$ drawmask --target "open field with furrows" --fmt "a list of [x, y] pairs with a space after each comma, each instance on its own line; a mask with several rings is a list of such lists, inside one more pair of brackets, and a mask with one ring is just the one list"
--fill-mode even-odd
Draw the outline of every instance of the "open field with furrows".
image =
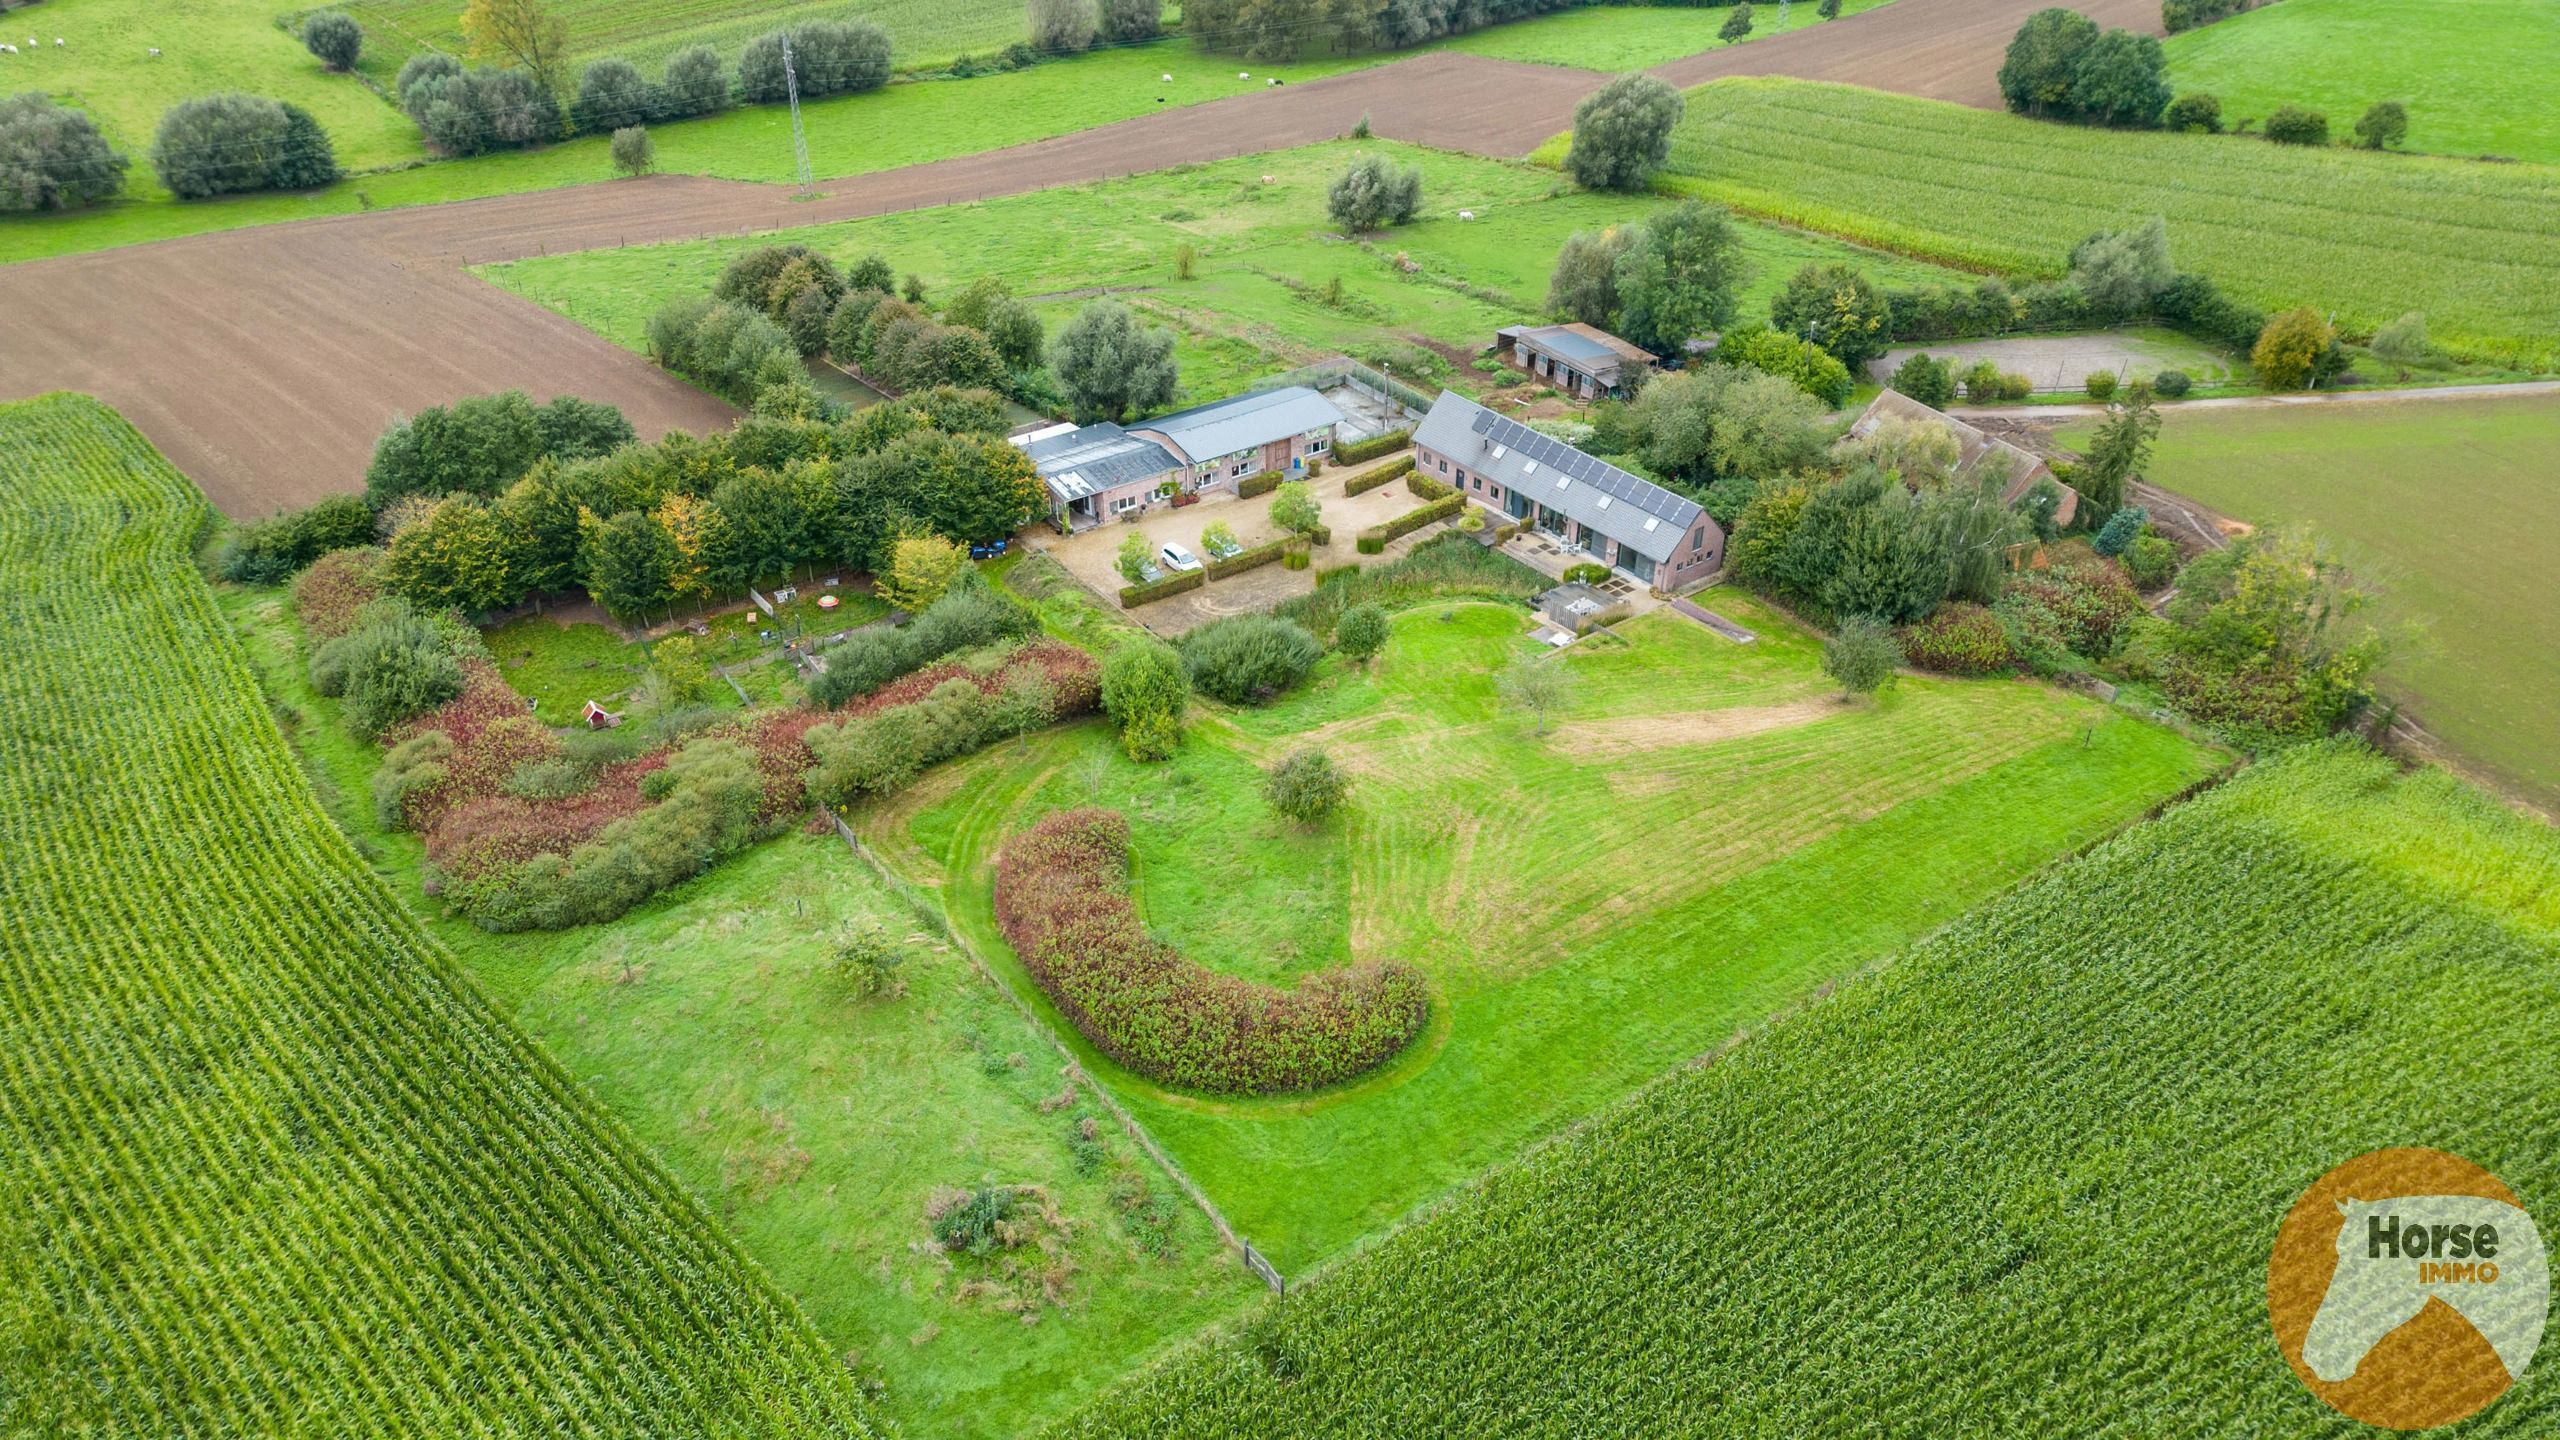
[[[2314, 1400], [2270, 1341], [2268, 1240], [2297, 1196], [2335, 1164], [2376, 1148], [2426, 1143], [2488, 1167], [2531, 1203], [2560, 1186], [2560, 1113], [2546, 1082], [2560, 1018], [2560, 840], [2439, 773], [2408, 776], [2370, 753], [2322, 746], [2258, 764], [2220, 790], [2061, 866], [1702, 1067], [1676, 1072], [1571, 1137], [1489, 1177], [1430, 1216], [1130, 1384], [1061, 1433], [1074, 1436], [1309, 1437], [1864, 1433], [1899, 1436], [2153, 1433], [2347, 1436], [2370, 1433]], [[2534, 1370], [2462, 1433], [2530, 1437], [2560, 1424], [2560, 1383]]]
[[[1105, 290], [1177, 330], [1187, 404], [1220, 397], [1310, 360], [1347, 352], [1387, 365], [1408, 379], [1472, 390], [1488, 378], [1456, 362], [1491, 345], [1495, 328], [1540, 316], [1554, 256], [1570, 233], [1640, 220], [1664, 201], [1563, 191], [1547, 171], [1383, 142], [1341, 141], [1054, 191], [819, 226], [768, 236], [589, 252], [482, 267], [482, 275], [634, 349], [644, 349], [647, 318], [670, 299], [706, 291], [728, 257], [754, 244], [796, 240], [848, 261], [876, 251], [944, 295], [982, 273], [996, 275], [1039, 305], [1053, 328]], [[1423, 219], [1351, 242], [1335, 232], [1324, 211], [1327, 186], [1357, 156], [1372, 152], [1425, 170]], [[1756, 223], [1742, 227], [1751, 273], [1743, 292], [1743, 311], [1764, 315], [1767, 299], [1805, 262], [1850, 260], [1892, 284], [1957, 279], [1951, 271]], [[1176, 253], [1187, 244], [1197, 257], [1193, 279], [1176, 278]]]
[[[2560, 609], [2549, 601], [2549, 567], [2560, 551], [2560, 399], [2546, 397], [2220, 411], [2169, 411], [2147, 475], [2152, 482], [2257, 525], [2308, 522], [2341, 545], [2346, 556], [2382, 593], [2383, 611], [2398, 631], [2386, 676], [2427, 727], [2550, 810], [2560, 804]], [[2058, 435], [2063, 444], [2086, 443], [2085, 426]]]
[[[1721, 589], [1709, 603], [1762, 634], [1745, 648], [1664, 612], [1564, 658], [1579, 695], [1550, 734], [1494, 704], [1493, 670], [1531, 648], [1517, 608], [1476, 602], [1407, 611], [1372, 672], [1327, 661], [1309, 687], [1269, 708], [1204, 717], [1175, 761], [1138, 767], [1097, 724], [951, 768], [854, 822], [894, 865], [936, 887], [955, 924], [992, 955], [1007, 956], [990, 919], [989, 870], [1002, 843], [1048, 811], [1091, 803], [1124, 810], [1133, 825], [1137, 900], [1150, 926], [1194, 960], [1236, 975], [1282, 982], [1356, 958], [1400, 957], [1429, 977], [1434, 1015], [1413, 1049], [1358, 1085], [1303, 1098], [1214, 1102], [1152, 1086], [1086, 1053], [1250, 1240], [1295, 1273], [1391, 1223], [1416, 1204], [1995, 894], [2059, 852], [2100, 835], [2212, 769], [2216, 759], [2173, 733], [2041, 686], [1906, 679], [1874, 705], [1841, 706], [1817, 670], [1817, 641], [1774, 612]], [[1262, 769], [1300, 743], [1323, 743], [1356, 777], [1349, 811], [1317, 831], [1277, 823], [1258, 794]]]
[[9, 1336], [0, 1429], [9, 1434], [572, 1433], [870, 1434], [855, 1378], [687, 1190], [500, 1013], [374, 877], [316, 802], [191, 558], [211, 514], [196, 491], [111, 412], [84, 397], [53, 396], [0, 409], [0, 776], [0, 1226]]
[[[729, 57], [748, 40], [772, 29], [813, 20], [870, 19], [890, 36], [895, 64], [902, 68], [942, 64], [963, 53], [989, 54], [1028, 37], [1024, 6], [1011, 0], [557, 0], [548, 8], [567, 25], [571, 57], [580, 61], [618, 54], [652, 69], [675, 51], [696, 43], [709, 43]], [[426, 47], [459, 54], [465, 49], [456, 0], [359, 0], [345, 7], [367, 27], [369, 42], [386, 55], [384, 75], [394, 74], [406, 56]]]
[[[162, 114], [183, 99], [218, 91], [243, 90], [301, 105], [329, 132], [341, 167], [353, 170], [417, 161], [427, 155], [412, 123], [353, 76], [328, 73], [294, 34], [275, 24], [276, 8], [249, 0], [81, 0], [0, 14], [0, 41], [19, 46], [19, 54], [0, 53], [0, 96], [38, 89], [94, 115], [110, 143], [133, 160], [127, 179], [134, 193], [176, 210], [151, 173], [149, 154]], [[14, 214], [0, 220], [0, 235], [14, 231], [30, 218]]]
[[1831, 85], [1749, 78], [1694, 89], [1661, 187], [1857, 241], [1988, 270], [2059, 273], [2072, 246], [2095, 231], [2165, 216], [2174, 261], [2269, 309], [2313, 304], [2359, 336], [2413, 308], [2427, 312], [2436, 342], [2470, 356], [2549, 370], [2560, 360], [2560, 169], [2278, 146], [2250, 138], [2111, 131], [2064, 125]]
[[[493, 935], [456, 916], [422, 887], [422, 841], [381, 825], [369, 795], [382, 750], [354, 739], [308, 682], [304, 641], [279, 591], [226, 587], [220, 598], [327, 809], [391, 888], [525, 1031], [658, 1155], [873, 1390], [874, 1410], [921, 1437], [1021, 1435], [1066, 1412], [1158, 1350], [1238, 1307], [1258, 1286], [1179, 1192], [1087, 1097], [1068, 1100], [1056, 1051], [968, 962], [829, 833], [770, 840], [606, 926]], [[985, 1186], [1035, 1186], [1061, 1219], [1028, 1252], [948, 1255], [934, 1244], [926, 1208], [939, 1192]], [[600, 626], [575, 646], [530, 647], [514, 626], [489, 632], [491, 650], [520, 691], [549, 694], [543, 713], [570, 713], [635, 654], [599, 645]], [[847, 932], [870, 929], [893, 940], [902, 955], [895, 996], [869, 995], [831, 959]], [[604, 661], [604, 679], [569, 658], [581, 652]], [[1094, 1121], [1099, 1148], [1082, 1143], [1084, 1122]]]
[[2376, 102], [2396, 99], [2409, 109], [2409, 150], [2461, 156], [2489, 155], [2548, 164], [2560, 162], [2560, 6], [2551, 3], [2479, 4], [2464, 0], [2288, 0], [2174, 37], [2164, 43], [2173, 87], [2181, 93], [2202, 89], [2222, 98], [2226, 119], [2260, 118], [2288, 102], [2326, 113], [2334, 141], [2351, 143], [2355, 119]]

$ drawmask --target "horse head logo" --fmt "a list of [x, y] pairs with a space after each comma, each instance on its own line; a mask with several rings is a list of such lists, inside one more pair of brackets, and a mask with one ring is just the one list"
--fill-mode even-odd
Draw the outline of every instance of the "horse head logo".
[[2350, 1379], [2377, 1343], [2416, 1317], [2430, 1300], [2442, 1301], [2469, 1323], [2493, 1349], [2511, 1377], [2519, 1375], [2539, 1344], [2548, 1311], [2549, 1285], [2546, 1257], [2529, 1214], [2515, 1206], [2477, 1195], [2420, 1195], [2381, 1200], [2342, 1199], [2336, 1203], [2343, 1219], [2336, 1241], [2336, 1266], [2301, 1347], [2302, 1363], [2324, 1383]]

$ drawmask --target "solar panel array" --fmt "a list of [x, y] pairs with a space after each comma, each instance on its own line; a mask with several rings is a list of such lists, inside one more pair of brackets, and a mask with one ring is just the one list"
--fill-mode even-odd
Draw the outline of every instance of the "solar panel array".
[[1685, 531], [1702, 509], [1694, 502], [1641, 479], [1518, 422], [1489, 411], [1479, 410], [1471, 428], [1490, 443], [1499, 445], [1537, 462], [1542, 471], [1554, 470], [1615, 499], [1630, 504]]

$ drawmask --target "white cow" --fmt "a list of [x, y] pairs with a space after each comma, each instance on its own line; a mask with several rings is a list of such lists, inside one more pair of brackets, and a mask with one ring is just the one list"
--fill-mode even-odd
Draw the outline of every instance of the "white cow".
[[[2539, 1344], [2549, 1307], [2549, 1265], [2531, 1216], [2519, 1208], [2479, 1196], [2437, 1194], [2376, 1201], [2342, 1200], [2336, 1267], [2301, 1348], [2303, 1363], [2325, 1383], [2350, 1379], [2375, 1345], [2419, 1314], [2430, 1299], [2441, 1300], [2468, 1321], [2497, 1354], [2511, 1376], [2518, 1374]], [[2486, 1226], [2495, 1227], [2495, 1254], [2482, 1261], [2471, 1241]], [[2397, 1240], [2414, 1233], [2422, 1238], [2415, 1254]], [[2495, 1280], [2479, 1279], [2481, 1263], [2494, 1266]], [[2459, 1245], [2433, 1241], [2433, 1236], [2464, 1236]], [[2376, 1254], [2378, 1236], [2394, 1237]]]

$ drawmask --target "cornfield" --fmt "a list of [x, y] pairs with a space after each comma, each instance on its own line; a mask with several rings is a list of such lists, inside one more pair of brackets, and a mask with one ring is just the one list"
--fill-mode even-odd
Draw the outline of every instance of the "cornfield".
[[52, 396], [0, 408], [0, 988], [0, 1434], [66, 1437], [868, 1435], [851, 1376], [688, 1195], [492, 1008], [372, 876], [315, 803], [189, 556], [210, 515], [194, 488], [113, 413], [86, 397]]
[[2177, 266], [2208, 275], [2236, 297], [2271, 310], [2311, 304], [2359, 336], [2412, 309], [2426, 311], [2435, 344], [2468, 357], [2548, 370], [2560, 360], [2560, 169], [2277, 145], [2253, 138], [2114, 131], [2033, 120], [1843, 86], [1758, 78], [1720, 81], [1691, 92], [1662, 185], [1758, 215], [1902, 253], [1983, 270], [2058, 274], [2071, 247], [2094, 232], [2164, 216]]
[[[2409, 779], [2367, 752], [2323, 747], [2262, 763], [2218, 791], [2056, 868], [1890, 964], [1479, 1183], [1424, 1219], [1107, 1395], [1065, 1432], [1086, 1437], [1886, 1435], [2362, 1435], [2304, 1391], [2272, 1343], [2264, 1284], [2275, 1228], [2294, 1198], [2335, 1163], [2386, 1145], [2435, 1145], [2487, 1165], [2547, 1218], [2560, 1203], [2560, 1101], [2548, 1083], [2560, 1042], [2560, 840], [2438, 773]], [[2465, 1435], [2548, 1435], [2560, 1424], [2560, 1378], [2532, 1370]]]

